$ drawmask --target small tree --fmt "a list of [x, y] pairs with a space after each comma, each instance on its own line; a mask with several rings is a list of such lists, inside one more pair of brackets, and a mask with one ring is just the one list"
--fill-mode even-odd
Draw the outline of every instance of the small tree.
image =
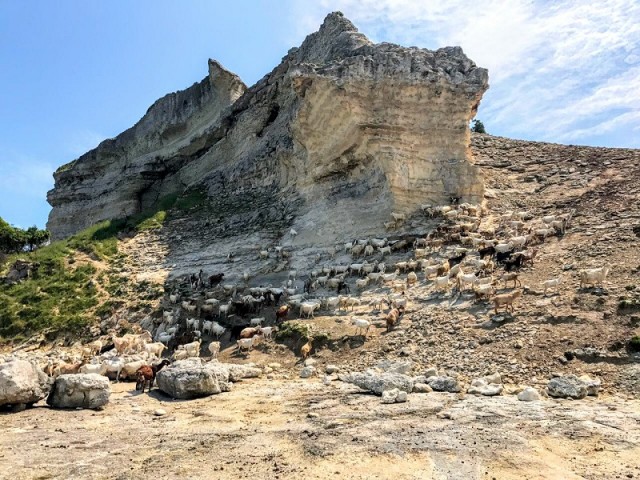
[[471, 129], [472, 132], [477, 133], [486, 134], [485, 126], [484, 125], [482, 121], [478, 120], [474, 120]]
[[48, 242], [50, 238], [50, 233], [45, 230], [41, 230], [34, 226], [26, 230], [14, 227], [0, 217], [0, 252], [5, 253], [17, 253], [22, 251], [26, 248], [30, 251], [32, 251]]

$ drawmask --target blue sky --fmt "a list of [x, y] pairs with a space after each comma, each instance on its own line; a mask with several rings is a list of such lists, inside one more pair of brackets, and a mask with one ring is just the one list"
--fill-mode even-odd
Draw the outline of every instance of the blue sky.
[[341, 9], [370, 39], [435, 49], [447, 45], [460, 45], [471, 59], [489, 70], [491, 88], [484, 96], [478, 116], [493, 135], [566, 143], [640, 148], [640, 4], [639, 0], [563, 1], [500, 0], [466, 1], [353, 0], [221, 1], [64, 1], [0, 0], [0, 216], [17, 226], [44, 225], [49, 211], [45, 192], [53, 186], [52, 171], [134, 124], [158, 97], [189, 86], [207, 76], [207, 58], [215, 58], [251, 85], [274, 67], [292, 46], [299, 46], [305, 35], [316, 30], [328, 12]]

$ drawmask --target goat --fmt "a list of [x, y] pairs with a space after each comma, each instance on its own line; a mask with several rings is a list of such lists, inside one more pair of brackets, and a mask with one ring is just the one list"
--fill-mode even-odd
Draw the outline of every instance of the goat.
[[506, 294], [495, 295], [492, 299], [494, 305], [496, 316], [498, 313], [498, 308], [504, 305], [507, 312], [510, 310], [513, 312], [513, 303], [516, 299], [522, 295], [522, 290], [516, 290]]
[[281, 305], [275, 313], [276, 317], [276, 322], [282, 321], [287, 318], [290, 309], [290, 305]]
[[547, 280], [542, 283], [542, 285], [544, 289], [543, 295], [546, 295], [548, 289], [551, 288], [557, 288], [561, 282], [561, 278], [559, 276], [558, 278]]
[[406, 282], [408, 286], [416, 284], [418, 282], [418, 278], [415, 272], [410, 272], [407, 276]]
[[499, 278], [504, 281], [505, 287], [506, 288], [509, 281], [513, 281], [514, 283], [514, 289], [518, 286], [522, 286], [517, 273], [505, 273]]
[[165, 366], [169, 365], [171, 363], [166, 359], [158, 364], [149, 366], [150, 365], [144, 365], [139, 368], [136, 372], [136, 390], [141, 391], [141, 393], [144, 393], [144, 388], [148, 385], [149, 392], [153, 386], [156, 377], [158, 372]]
[[246, 350], [250, 350], [253, 346], [253, 338], [242, 338], [237, 340], [237, 347], [238, 351]]
[[307, 359], [309, 356], [312, 349], [312, 347], [313, 337], [309, 337], [307, 341], [301, 348], [301, 355], [303, 359]]
[[221, 346], [220, 342], [216, 341], [213, 341], [209, 343], [208, 349], [211, 354], [212, 358], [217, 358], [220, 351]]
[[390, 332], [395, 326], [398, 322], [400, 317], [402, 314], [402, 310], [397, 308], [393, 308], [385, 317], [387, 332]]
[[587, 284], [595, 285], [600, 284], [600, 287], [603, 287], [605, 279], [609, 272], [609, 267], [601, 267], [599, 268], [584, 270], [580, 271], [580, 288], [582, 288]]
[[319, 309], [320, 305], [318, 302], [304, 302], [300, 304], [300, 311], [299, 315], [301, 318], [304, 314], [308, 317], [314, 317], [314, 313], [316, 309]]
[[365, 338], [369, 330], [370, 326], [370, 322], [365, 319], [353, 318], [352, 319], [352, 325], [356, 326], [355, 336], [356, 335], [361, 331]]

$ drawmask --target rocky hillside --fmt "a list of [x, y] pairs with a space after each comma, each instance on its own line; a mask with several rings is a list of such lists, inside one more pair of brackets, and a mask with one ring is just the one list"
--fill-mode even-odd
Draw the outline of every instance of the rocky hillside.
[[[476, 203], [482, 198], [483, 186], [477, 168], [470, 162], [468, 126], [488, 85], [487, 70], [478, 67], [456, 46], [432, 51], [383, 43], [374, 45], [340, 13], [329, 14], [318, 31], [308, 36], [299, 48], [291, 49], [276, 68], [248, 90], [237, 77], [211, 60], [209, 76], [200, 83], [157, 101], [137, 125], [60, 169], [55, 173], [55, 187], [47, 196], [53, 208], [47, 227], [58, 240], [100, 221], [128, 216], [152, 209], [163, 197], [199, 187], [220, 207], [211, 220], [226, 222], [225, 209], [270, 220], [270, 234], [280, 238], [289, 230], [278, 225], [314, 231], [323, 238], [347, 224], [354, 235], [366, 235], [376, 230], [392, 211], [411, 214], [425, 201], [441, 203], [454, 196]], [[244, 230], [235, 225], [236, 232], [249, 236], [257, 227], [245, 214]]]

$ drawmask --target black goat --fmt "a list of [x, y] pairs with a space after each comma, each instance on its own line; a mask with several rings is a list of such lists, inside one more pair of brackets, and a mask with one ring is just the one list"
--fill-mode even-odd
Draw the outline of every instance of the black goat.
[[478, 250], [479, 256], [480, 254], [481, 259], [484, 259], [487, 255], [491, 258], [495, 256], [496, 255], [496, 251], [493, 245], [488, 247], [482, 248]]
[[466, 256], [466, 252], [463, 252], [462, 254], [456, 257], [449, 258], [448, 260], [450, 267], [453, 267], [458, 264], [462, 262]]

